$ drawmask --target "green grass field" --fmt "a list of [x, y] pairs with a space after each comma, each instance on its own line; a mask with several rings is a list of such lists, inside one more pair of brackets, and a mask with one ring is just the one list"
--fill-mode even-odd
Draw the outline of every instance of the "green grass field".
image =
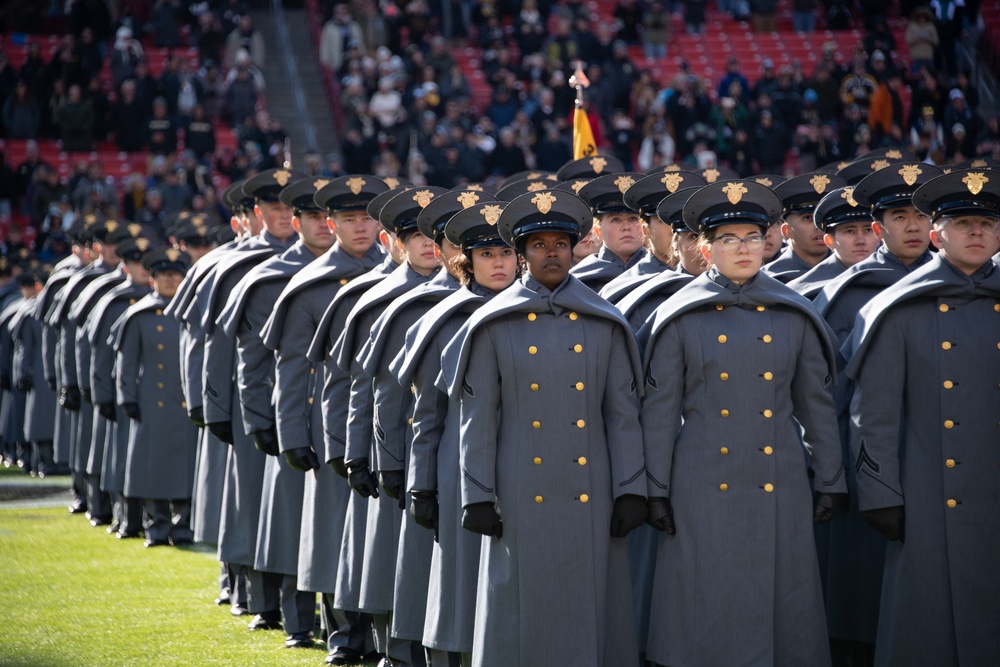
[[[325, 645], [317, 644], [317, 649], [284, 649], [282, 631], [247, 631], [248, 617], [232, 617], [227, 608], [214, 605], [219, 567], [213, 550], [201, 548], [143, 547], [141, 538], [119, 542], [100, 528], [92, 528], [82, 515], [69, 515], [64, 504], [46, 507], [62, 500], [62, 494], [45, 499], [0, 503], [0, 666], [36, 667], [181, 666], [321, 666], [326, 655]], [[10, 490], [11, 485], [67, 484], [66, 478], [34, 480], [12, 470], [0, 470], [0, 486]]]

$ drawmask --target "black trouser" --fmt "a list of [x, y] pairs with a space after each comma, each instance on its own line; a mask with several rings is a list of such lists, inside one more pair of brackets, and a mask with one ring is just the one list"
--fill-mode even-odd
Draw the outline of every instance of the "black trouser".
[[190, 498], [169, 500], [161, 499], [143, 499], [146, 515], [144, 528], [147, 540], [157, 542], [168, 541], [191, 541], [193, 537], [193, 532], [190, 527], [190, 513], [191, 505]]

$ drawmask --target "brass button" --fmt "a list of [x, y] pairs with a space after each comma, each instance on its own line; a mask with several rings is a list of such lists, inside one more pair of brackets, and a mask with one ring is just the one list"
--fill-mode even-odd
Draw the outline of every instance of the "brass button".
[[570, 312], [569, 317], [570, 320], [574, 321], [578, 320], [579, 315], [575, 312]]
[[314, 397], [309, 396], [307, 400], [309, 405], [313, 404], [314, 400]]
[[533, 461], [535, 465], [540, 465], [542, 462], [542, 458], [540, 457], [534, 457]]
[[720, 412], [721, 416], [724, 417], [728, 417], [729, 415], [730, 414], [728, 409], [722, 409]]
[[955, 508], [958, 504], [956, 500], [952, 499], [948, 499], [946, 503], [948, 508]]
[[184, 408], [188, 407], [187, 406], [187, 403], [184, 401], [181, 402], [181, 407]]
[[774, 488], [773, 484], [769, 483], [766, 483], [763, 488], [764, 488], [765, 492], [769, 493], [773, 492]]
[[163, 315], [163, 310], [161, 309], [156, 309], [155, 312], [156, 315], [159, 316]]
[[952, 389], [954, 385], [953, 381], [947, 380], [945, 381], [944, 381], [943, 385], [945, 389]]
[[998, 303], [994, 305], [994, 311], [1000, 313], [1000, 303]]
[[946, 429], [950, 429], [954, 427], [954, 422], [951, 420], [945, 420], [944, 422], [944, 426]]
[[416, 391], [416, 389], [415, 385], [411, 385], [410, 389], [412, 395], [415, 395]]
[[715, 308], [718, 311], [722, 311], [724, 308], [724, 306], [720, 305], [716, 305]]
[[133, 298], [129, 300], [130, 304], [130, 305], [134, 305], [136, 303], [136, 299]]
[[762, 449], [765, 454], [765, 455], [769, 456], [773, 454], [773, 448], [770, 446], [766, 446]]
[[576, 390], [581, 391], [584, 389], [584, 383], [582, 382], [577, 382], [575, 385]]
[[163, 408], [165, 404], [161, 401], [159, 401], [158, 400], [157, 405], [159, 408]]
[[954, 468], [956, 464], [955, 460], [953, 459], [947, 459], [945, 465], [949, 468]]
[[762, 414], [765, 418], [769, 419], [773, 416], [773, 412], [769, 409], [765, 409]]
[[156, 384], [157, 385], [159, 389], [164, 389], [165, 385], [164, 383], [160, 382]]
[[587, 462], [587, 461], [586, 457], [580, 457], [577, 459], [577, 463], [581, 466], [585, 466]]
[[586, 494], [582, 494], [579, 498], [580, 502], [583, 503], [587, 503], [589, 500], [589, 496]]
[[537, 504], [541, 504], [543, 502], [543, 498], [541, 495], [537, 495], [536, 497], [535, 495], [535, 501]]
[[727, 336], [723, 334], [718, 336], [718, 342], [721, 343], [725, 343], [727, 340]]
[[162, 332], [164, 331], [164, 327], [161, 325], [157, 325], [156, 327], [156, 331], [158, 332]]
[[157, 367], [160, 370], [164, 370], [165, 368], [164, 364], [158, 362]]
[[533, 391], [538, 391], [539, 387], [540, 386], [536, 383], [532, 383], [529, 388]]
[[534, 313], [529, 313], [527, 316], [528, 321], [533, 322], [537, 319], [537, 315]]
[[529, 354], [533, 355], [537, 353], [537, 347], [535, 346], [529, 346], [528, 350]]
[[728, 484], [724, 483], [723, 483], [719, 485], [720, 492], [721, 491], [727, 491], [729, 487], [728, 488]]
[[580, 344], [576, 344], [573, 348], [574, 352], [579, 353], [583, 352], [583, 346]]
[[941, 348], [945, 350], [950, 350], [952, 346], [952, 345], [949, 341], [945, 341], [941, 343]]
[[770, 372], [766, 372], [763, 374], [763, 378], [767, 381], [771, 381], [773, 378], [773, 374]]
[[728, 455], [729, 451], [730, 450], [726, 447], [721, 447], [720, 449], [720, 453], [723, 455]]
[[532, 422], [532, 424], [533, 428], [538, 429], [542, 428], [541, 427], [541, 425], [540, 421], [536, 421], [538, 420]]
[[576, 426], [582, 430], [585, 426], [585, 421], [582, 419], [578, 420], [577, 419]]
[[[310, 375], [314, 375], [315, 373], [315, 368], [310, 368]], [[413, 388], [414, 387], [411, 387], [411, 392]]]
[[939, 311], [943, 313], [948, 312], [950, 307], [946, 304], [942, 304], [940, 305], [939, 306]]
[[723, 382], [724, 381], [728, 380], [729, 376], [730, 375], [726, 372], [722, 372], [721, 374], [720, 372], [720, 378]]
[[764, 312], [766, 309], [766, 307], [762, 305], [759, 305], [755, 307], [758, 312]]
[[340, 284], [342, 285], [346, 285], [348, 281], [346, 278], [342, 278], [341, 280], [340, 278]]
[[157, 345], [157, 349], [160, 350], [164, 350], [165, 348], [164, 344], [160, 343], [158, 344]]
[[763, 342], [766, 343], [771, 343], [773, 338], [769, 335], [765, 334], [762, 338]]
[[407, 421], [408, 425], [412, 425], [413, 421], [413, 419], [412, 418], [408, 418]]

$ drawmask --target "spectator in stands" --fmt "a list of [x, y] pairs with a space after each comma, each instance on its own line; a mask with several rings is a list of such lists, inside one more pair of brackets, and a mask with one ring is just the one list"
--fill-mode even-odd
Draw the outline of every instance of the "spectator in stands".
[[81, 89], [77, 83], [70, 86], [66, 103], [56, 110], [55, 123], [59, 127], [63, 148], [66, 152], [80, 151], [90, 151], [93, 144], [94, 112], [91, 106], [82, 98]]
[[15, 187], [18, 194], [19, 205], [23, 203], [22, 211], [28, 214], [31, 192], [28, 191], [33, 189], [36, 178], [36, 170], [45, 164], [40, 158], [38, 142], [32, 138], [25, 143], [25, 159], [16, 168], [14, 176]]
[[164, 230], [164, 222], [166, 219], [166, 213], [163, 207], [163, 196], [161, 192], [158, 188], [151, 188], [146, 193], [144, 205], [137, 213], [134, 221], [147, 226], [162, 235]]
[[897, 45], [896, 39], [889, 27], [883, 14], [879, 14], [875, 16], [871, 25], [865, 36], [863, 44], [866, 52], [873, 54], [877, 51], [882, 52], [885, 56], [890, 57], [896, 51]]
[[47, 138], [58, 138], [59, 134], [59, 129], [56, 123], [56, 118], [57, 112], [67, 101], [67, 85], [63, 79], [55, 79], [52, 83], [49, 97], [47, 101], [47, 107], [43, 109], [39, 136]]
[[181, 44], [182, 9], [179, 0], [157, 0], [151, 11], [146, 31], [152, 34], [155, 45], [159, 47], [175, 47]]
[[197, 104], [193, 111], [193, 116], [185, 131], [185, 147], [199, 160], [206, 164], [210, 161], [216, 147], [215, 131], [211, 121], [207, 116], [203, 105]]
[[524, 0], [514, 23], [514, 38], [523, 57], [540, 51], [544, 42], [546, 33], [546, 20], [539, 10], [537, 0]]
[[1000, 155], [1000, 120], [996, 114], [991, 114], [987, 119], [985, 124], [980, 131], [976, 139], [975, 155], [997, 159]]
[[556, 22], [556, 29], [544, 45], [544, 50], [551, 70], [562, 70], [568, 68], [573, 60], [579, 57], [579, 51], [577, 42], [571, 30], [572, 26], [571, 21], [564, 17], [559, 17]]
[[118, 203], [118, 194], [112, 179], [106, 178], [103, 167], [97, 160], [89, 162], [83, 178], [78, 180], [71, 194], [71, 201], [75, 210], [84, 213], [92, 212], [96, 210], [106, 211], [117, 209]]
[[167, 171], [166, 181], [159, 189], [162, 196], [162, 206], [164, 213], [168, 215], [187, 209], [190, 205], [193, 194], [191, 187], [181, 178], [185, 171], [183, 167], [173, 167]]
[[911, 99], [911, 124], [924, 113], [926, 108], [931, 108], [935, 119], [939, 122], [943, 120], [945, 109], [948, 103], [948, 93], [942, 84], [938, 76], [932, 68], [924, 67], [920, 72], [918, 84], [914, 87]]
[[741, 73], [739, 60], [734, 56], [730, 56], [727, 60], [727, 70], [720, 82], [717, 90], [719, 98], [733, 95], [732, 90], [732, 84], [735, 82], [739, 84], [741, 91], [741, 99], [745, 101], [751, 99], [751, 89], [745, 76]]
[[486, 110], [486, 114], [497, 127], [506, 127], [512, 123], [519, 108], [517, 101], [506, 86], [498, 86], [493, 92], [492, 101]]
[[402, 99], [400, 94], [395, 88], [395, 82], [386, 76], [379, 80], [378, 89], [371, 97], [369, 104], [369, 109], [384, 130], [391, 130], [397, 123], [403, 119], [404, 112], [402, 106]]
[[857, 135], [858, 131], [862, 125], [866, 125], [866, 119], [858, 104], [849, 104], [846, 109], [844, 116], [839, 126], [838, 131], [841, 141], [844, 156], [848, 159], [855, 157], [858, 148]]
[[778, 84], [773, 61], [769, 58], [765, 58], [762, 63], [760, 77], [754, 85], [752, 89], [752, 99], [755, 103], [759, 103], [761, 96], [770, 96], [777, 87]]
[[960, 163], [973, 155], [975, 148], [974, 136], [969, 133], [965, 125], [961, 123], [956, 123], [951, 126], [950, 133], [946, 135], [945, 154], [946, 158], [949, 163]]
[[39, 44], [35, 41], [29, 41], [26, 58], [21, 67], [19, 74], [26, 82], [35, 99], [42, 105], [48, 101], [50, 96], [49, 81], [46, 63], [42, 58]]
[[100, 80], [96, 78], [90, 80], [86, 92], [85, 101], [93, 110], [94, 119], [93, 128], [93, 136], [95, 141], [102, 142], [107, 141], [111, 133], [110, 125], [111, 105], [108, 96], [104, 91]]
[[161, 97], [153, 101], [153, 115], [146, 121], [143, 132], [143, 140], [145, 149], [154, 155], [159, 155], [163, 156], [172, 155], [176, 150], [178, 138], [176, 124], [168, 117], [168, 108], [167, 101]]
[[353, 43], [363, 50], [365, 42], [360, 25], [351, 17], [348, 5], [344, 3], [338, 3], [334, 8], [332, 17], [324, 24], [321, 35], [319, 61], [328, 71], [337, 72], [343, 64], [345, 52], [349, 44]]
[[146, 185], [145, 178], [139, 173], [132, 173], [125, 179], [124, 188], [124, 193], [122, 201], [122, 213], [126, 220], [136, 220], [137, 214], [144, 206], [146, 195]]
[[953, 89], [957, 89], [963, 93], [965, 99], [965, 103], [973, 113], [978, 111], [980, 101], [980, 97], [978, 89], [972, 82], [971, 75], [971, 71], [966, 65], [957, 75]]
[[674, 135], [677, 146], [677, 154], [683, 158], [689, 156], [692, 150], [694, 142], [688, 132], [696, 123], [708, 121], [711, 103], [696, 77], [678, 73], [673, 86], [675, 93], [671, 96], [666, 105], [666, 110], [674, 129]]
[[602, 70], [610, 88], [612, 108], [625, 109], [629, 108], [632, 89], [638, 77], [638, 71], [632, 62], [626, 45], [623, 41], [617, 40], [612, 45], [612, 58]]
[[744, 134], [750, 130], [750, 113], [740, 96], [740, 87], [738, 81], [733, 81], [729, 88], [730, 95], [720, 99], [719, 104], [712, 108], [711, 117], [716, 133], [716, 151], [720, 158], [728, 160], [733, 159], [734, 145], [737, 133], [742, 131]]
[[684, 0], [684, 17], [685, 27], [688, 34], [699, 35], [704, 35], [705, 13], [706, 0]]
[[959, 41], [959, 32], [965, 18], [966, 8], [965, 3], [958, 0], [933, 0], [928, 4], [934, 15], [938, 34], [942, 48], [937, 51], [939, 70], [944, 74], [950, 74], [956, 71], [955, 65], [957, 52], [956, 47]]
[[802, 96], [797, 88], [793, 85], [791, 67], [783, 66], [779, 75], [777, 86], [769, 95], [773, 105], [774, 111], [783, 127], [788, 130], [793, 130], [798, 126], [803, 104]]
[[0, 219], [4, 219], [9, 220], [12, 214], [14, 204], [17, 199], [18, 194], [15, 188], [15, 178], [13, 169], [7, 164], [5, 151], [0, 150]]
[[330, 153], [325, 156], [325, 165], [323, 171], [323, 176], [327, 178], [336, 178], [346, 173], [343, 167], [343, 161], [341, 157], [338, 153]]
[[913, 10], [911, 17], [904, 34], [904, 38], [909, 47], [911, 66], [911, 71], [915, 74], [919, 73], [922, 68], [932, 68], [935, 61], [935, 52], [940, 43], [937, 29], [933, 21], [933, 14], [927, 6], [921, 5]]
[[69, 196], [66, 186], [60, 181], [58, 170], [40, 164], [35, 173], [38, 180], [32, 196], [30, 208], [31, 214], [31, 223], [36, 226], [41, 225], [49, 211], [49, 206], [61, 196]]
[[756, 124], [752, 127], [749, 137], [749, 147], [751, 155], [757, 160], [759, 173], [778, 174], [783, 174], [786, 155], [789, 145], [789, 138], [788, 131], [774, 117], [773, 113], [765, 108], [760, 114]]
[[811, 33], [815, 31], [816, 13], [818, 6], [817, 0], [793, 0], [793, 27], [795, 31], [803, 33]]
[[877, 87], [877, 83], [874, 77], [868, 73], [863, 56], [855, 58], [853, 69], [851, 73], [845, 77], [841, 83], [840, 90], [841, 101], [846, 106], [856, 104], [861, 110], [863, 118], [867, 117], [871, 97]]
[[112, 111], [112, 121], [116, 136], [116, 142], [119, 150], [127, 152], [137, 152], [143, 150], [143, 133], [145, 125], [146, 110], [138, 99], [136, 93], [136, 82], [132, 79], [127, 79], [121, 84], [120, 95]]
[[523, 147], [518, 145], [516, 131], [509, 127], [505, 127], [500, 131], [498, 144], [490, 156], [488, 170], [491, 175], [502, 176], [508, 176], [514, 173], [527, 169]]
[[664, 6], [663, 2], [657, 1], [650, 5], [649, 11], [645, 12], [642, 18], [642, 39], [646, 60], [664, 60], [667, 56], [667, 45], [670, 27], [670, 17]]
[[580, 16], [575, 19], [573, 26], [573, 36], [577, 46], [578, 57], [589, 64], [603, 63], [607, 60], [606, 55], [610, 55], [610, 51], [606, 54], [599, 39], [594, 33], [589, 16]]
[[189, 147], [181, 153], [181, 166], [177, 167], [181, 172], [181, 180], [190, 190], [193, 196], [203, 192], [212, 187], [211, 182], [211, 172], [208, 166], [199, 161], [195, 153]]
[[153, 100], [158, 97], [159, 85], [155, 78], [150, 74], [148, 61], [143, 57], [136, 65], [136, 70], [134, 79], [136, 84], [136, 97], [140, 107], [144, 110], [143, 121], [152, 113]]
[[101, 46], [95, 40], [94, 30], [88, 26], [82, 30], [79, 41], [75, 45], [74, 54], [77, 59], [81, 74], [81, 81], [88, 84], [90, 80], [97, 78], [103, 68], [103, 58]]
[[630, 45], [638, 44], [640, 40], [640, 27], [645, 27], [645, 19], [648, 12], [644, 12], [644, 7], [636, 0], [619, 0], [614, 9], [614, 14], [616, 33], [617, 38], [622, 40]]
[[378, 152], [378, 141], [371, 123], [360, 126], [356, 125], [348, 128], [345, 134], [342, 144], [342, 153], [344, 157], [344, 173], [371, 173], [374, 159]]
[[456, 64], [452, 66], [447, 75], [443, 76], [440, 81], [439, 88], [442, 99], [449, 100], [468, 99], [471, 95], [471, 87], [460, 66]]
[[207, 61], [211, 61], [215, 63], [221, 62], [223, 58], [223, 53], [226, 37], [222, 30], [222, 25], [218, 16], [212, 11], [204, 11], [199, 15], [196, 30], [192, 41], [197, 46], [199, 57], [199, 63], [204, 66]]
[[252, 18], [249, 14], [245, 14], [240, 17], [238, 26], [226, 38], [226, 64], [230, 69], [237, 65], [237, 54], [241, 49], [246, 51], [249, 55], [252, 63], [259, 68], [263, 68], [265, 64], [265, 43], [260, 31], [254, 27]]
[[970, 145], [963, 152], [969, 157], [972, 153], [971, 144], [979, 131], [978, 120], [977, 116], [967, 104], [964, 93], [956, 87], [949, 92], [949, 104], [944, 113], [943, 125], [946, 136], [951, 136], [955, 124], [961, 124], [966, 134], [966, 138]]
[[26, 80], [22, 78], [17, 80], [13, 93], [5, 101], [2, 109], [3, 123], [9, 137], [19, 139], [32, 139], [37, 138], [41, 120], [41, 112], [37, 101], [29, 89]]
[[258, 98], [255, 84], [247, 66], [236, 67], [236, 75], [233, 81], [229, 83], [225, 91], [223, 107], [231, 125], [236, 128], [241, 124], [244, 118], [252, 117], [255, 111]]
[[776, 14], [777, 8], [777, 0], [749, 0], [749, 6], [752, 16], [752, 23], [754, 32], [775, 32], [777, 28]]
[[47, 75], [52, 82], [60, 78], [67, 86], [74, 84], [82, 85], [86, 83], [86, 77], [81, 67], [76, 51], [76, 41], [72, 35], [67, 34], [62, 37], [60, 46], [50, 60], [47, 66]]
[[204, 60], [197, 74], [204, 96], [202, 102], [205, 109], [206, 116], [213, 119], [221, 116], [225, 85], [216, 60]]
[[936, 163], [942, 162], [944, 158], [945, 138], [942, 124], [937, 121], [934, 108], [928, 105], [923, 107], [916, 121], [911, 125], [910, 136], [910, 148], [921, 160], [930, 159]]
[[181, 58], [178, 67], [178, 86], [175, 107], [179, 125], [186, 126], [192, 119], [195, 107], [203, 102], [205, 94], [200, 81], [194, 73], [190, 72], [187, 61]]
[[825, 122], [839, 119], [841, 107], [839, 82], [831, 76], [830, 68], [823, 63], [819, 63], [814, 71], [813, 77], [807, 81], [806, 85], [816, 93], [817, 97], [816, 106], [820, 119]]

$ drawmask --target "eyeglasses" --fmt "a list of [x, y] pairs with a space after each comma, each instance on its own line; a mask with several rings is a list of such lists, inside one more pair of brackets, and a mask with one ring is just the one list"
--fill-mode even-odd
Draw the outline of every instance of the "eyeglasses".
[[995, 218], [973, 219], [963, 217], [950, 220], [948, 224], [949, 227], [961, 233], [968, 233], [978, 228], [985, 234], [995, 234], [1000, 228], [1000, 220]]
[[744, 243], [749, 251], [754, 252], [763, 250], [766, 240], [764, 235], [752, 235], [745, 238], [741, 238], [733, 235], [725, 235], [715, 240], [717, 241], [725, 252], [737, 252]]

